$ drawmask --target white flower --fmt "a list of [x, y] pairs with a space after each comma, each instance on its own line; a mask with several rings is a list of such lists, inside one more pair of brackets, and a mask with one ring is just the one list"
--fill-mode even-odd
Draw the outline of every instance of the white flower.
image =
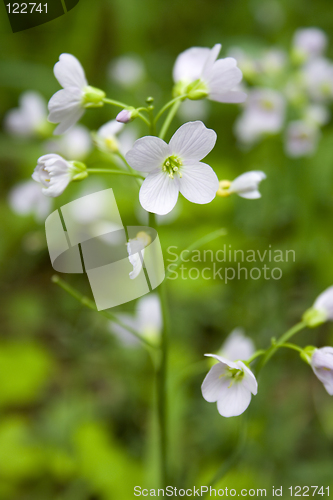
[[82, 116], [86, 107], [99, 107], [103, 105], [103, 100], [105, 96], [104, 92], [88, 85], [83, 68], [80, 63], [73, 55], [64, 53], [60, 55], [59, 60], [54, 67], [54, 74], [63, 89], [58, 91], [51, 98], [48, 105], [49, 109], [49, 121], [53, 123], [59, 123], [54, 132], [56, 134], [62, 134], [71, 128]]
[[305, 65], [302, 72], [305, 88], [313, 99], [320, 102], [325, 101], [332, 100], [333, 96], [333, 65], [331, 61], [323, 58], [320, 58], [309, 61], [309, 63]]
[[249, 337], [245, 336], [243, 328], [237, 328], [232, 331], [223, 344], [218, 354], [232, 361], [241, 360], [247, 360], [253, 355], [255, 351], [255, 347], [253, 341]]
[[238, 119], [235, 124], [235, 133], [238, 139], [244, 143], [251, 144], [255, 142], [265, 135], [278, 133], [282, 128], [285, 116], [285, 100], [282, 94], [274, 90], [266, 88], [264, 89], [258, 88], [253, 90], [249, 93], [244, 112]]
[[135, 279], [140, 273], [142, 269], [142, 266], [144, 254], [144, 250], [151, 242], [151, 238], [148, 234], [143, 231], [140, 231], [135, 238], [129, 239], [127, 246], [127, 251], [129, 256], [129, 260], [133, 267], [133, 270], [129, 273], [130, 279]]
[[47, 120], [47, 113], [46, 102], [42, 96], [37, 92], [32, 91], [28, 91], [21, 94], [19, 101], [19, 107], [11, 110], [6, 114], [4, 122], [5, 129], [11, 134], [20, 136], [31, 137], [40, 133], [48, 125]]
[[[152, 293], [138, 300], [136, 307], [136, 311], [134, 315], [126, 314], [118, 314], [117, 317], [126, 325], [136, 330], [145, 338], [153, 342], [157, 343], [160, 336], [163, 324], [162, 321], [162, 315], [159, 297], [155, 294]], [[126, 345], [139, 345], [139, 340], [123, 327], [116, 323], [111, 321], [109, 324], [110, 330], [115, 335]]]
[[307, 325], [309, 327], [315, 327], [329, 320], [333, 322], [333, 286], [328, 288], [318, 296], [313, 305], [313, 306], [306, 311], [303, 316], [303, 320]]
[[92, 147], [92, 141], [91, 136], [89, 130], [85, 127], [81, 125], [77, 125], [72, 128], [69, 131], [59, 138], [51, 140], [46, 143], [47, 150], [51, 152], [60, 154], [68, 158], [74, 158], [78, 160], [84, 159], [90, 151]]
[[235, 193], [244, 198], [251, 199], [256, 199], [261, 197], [261, 193], [259, 191], [259, 184], [262, 180], [267, 179], [265, 173], [261, 171], [249, 171], [239, 176], [231, 182], [229, 181], [220, 181], [219, 186], [217, 193], [218, 196], [225, 197], [231, 194]]
[[185, 123], [175, 132], [168, 145], [161, 139], [151, 136], [147, 136], [137, 140], [132, 148], [126, 155], [126, 159], [130, 166], [137, 170], [149, 173], [140, 190], [139, 197], [142, 207], [147, 211], [163, 215], [169, 213], [174, 207], [177, 201], [179, 192], [191, 202], [201, 204], [209, 203], [214, 199], [218, 186], [217, 176], [210, 166], [199, 161], [213, 149], [216, 141], [216, 134], [212, 129], [207, 129], [201, 121]]
[[120, 57], [119, 57], [110, 64], [109, 71], [109, 75], [111, 79], [120, 85], [130, 88], [135, 86], [142, 81], [145, 75], [145, 67], [142, 59], [137, 56], [129, 55], [125, 55]]
[[328, 109], [323, 105], [319, 104], [311, 104], [305, 108], [304, 113], [304, 120], [314, 125], [321, 126], [322, 126], [328, 123], [330, 119], [330, 113]]
[[316, 28], [308, 28], [304, 29], [300, 29], [295, 32], [293, 40], [293, 48], [296, 54], [299, 58], [301, 62], [306, 60], [320, 56], [326, 48], [327, 44], [327, 37], [325, 33], [320, 29]]
[[262, 56], [260, 60], [261, 67], [263, 72], [268, 75], [273, 75], [278, 73], [282, 71], [286, 66], [287, 60], [287, 56], [285, 52], [279, 49], [273, 48], [265, 51]]
[[246, 410], [251, 400], [251, 394], [257, 395], [257, 382], [255, 377], [251, 370], [241, 361], [232, 361], [220, 356], [212, 354], [205, 354], [216, 359], [220, 362], [213, 366], [203, 381], [201, 388], [204, 399], [208, 402], [217, 402], [218, 412], [225, 417], [238, 416]]
[[26, 215], [33, 214], [38, 222], [40, 221], [44, 221], [45, 217], [50, 213], [51, 207], [51, 200], [42, 194], [39, 186], [33, 180], [27, 180], [16, 185], [9, 191], [9, 202], [10, 206], [14, 212], [20, 215]]
[[333, 321], [333, 286], [331, 286], [319, 295], [315, 301], [313, 307], [315, 310], [323, 312], [325, 314], [326, 320], [330, 320]]
[[87, 175], [85, 172], [85, 165], [78, 162], [70, 162], [56, 154], [48, 154], [39, 158], [33, 174], [32, 173], [32, 178], [43, 186], [42, 191], [46, 196], [55, 197], [59, 196], [65, 189], [74, 177], [83, 178]]
[[317, 377], [323, 384], [325, 388], [329, 395], [333, 395], [333, 347], [324, 347], [316, 350], [314, 352], [311, 359], [311, 365], [314, 372]]
[[286, 141], [285, 146], [286, 154], [292, 157], [297, 157], [308, 156], [314, 153], [316, 149], [318, 143], [320, 132], [317, 126], [302, 120], [297, 120], [289, 123], [286, 131]]
[[199, 99], [207, 96], [209, 100], [228, 103], [237, 103], [244, 102], [246, 95], [245, 93], [236, 89], [242, 78], [242, 72], [237, 66], [237, 61], [231, 57], [217, 60], [221, 48], [221, 44], [216, 44], [212, 49], [206, 48], [193, 47], [181, 53], [177, 58], [173, 70], [173, 78], [176, 85], [176, 93], [180, 95], [187, 94], [190, 99]]
[[[102, 151], [110, 153], [115, 153], [120, 152], [123, 156], [132, 148], [134, 143], [137, 138], [137, 129], [133, 126], [129, 126], [125, 128], [123, 123], [118, 122], [115, 120], [111, 120], [98, 129], [95, 135], [96, 146]], [[121, 165], [123, 166], [121, 161]]]

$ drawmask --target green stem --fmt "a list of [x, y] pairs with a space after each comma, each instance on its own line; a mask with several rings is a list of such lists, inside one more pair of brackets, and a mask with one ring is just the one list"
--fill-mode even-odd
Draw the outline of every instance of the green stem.
[[127, 108], [129, 107], [128, 105], [118, 101], [107, 98], [104, 98], [103, 101], [104, 103], [112, 105], [123, 108]]
[[[225, 236], [227, 233], [226, 229], [222, 228], [220, 229], [215, 231], [203, 237], [196, 241], [191, 245], [184, 250], [185, 251], [191, 252], [192, 250], [197, 249], [206, 244], [220, 237], [221, 236]], [[170, 273], [175, 271], [180, 267], [182, 260], [180, 255], [177, 260], [173, 265], [173, 269], [166, 272], [165, 279], [169, 278]]]
[[305, 322], [301, 321], [295, 325], [281, 336], [266, 352], [266, 353], [259, 363], [258, 366], [257, 371], [257, 375], [269, 360], [282, 345], [286, 343], [291, 337], [307, 326]]
[[[168, 353], [169, 331], [169, 319], [166, 295], [166, 280], [158, 288], [162, 312], [163, 324], [161, 339], [161, 355], [160, 364], [157, 373], [157, 393], [158, 415], [160, 442], [161, 485], [164, 489], [168, 484], [168, 434], [167, 411], [168, 398], [167, 397], [167, 373]], [[149, 213], [149, 225], [154, 228], [156, 227], [156, 219], [154, 213]]]
[[161, 129], [159, 136], [159, 138], [164, 139], [164, 138], [171, 123], [182, 101], [178, 100], [174, 102], [169, 112]]
[[254, 353], [247, 361], [246, 359], [246, 363], [249, 364], [258, 357], [266, 353], [266, 350], [262, 350], [264, 349], [260, 350], [259, 350]]
[[186, 98], [186, 95], [181, 95], [183, 96], [179, 96], [171, 100], [163, 106], [156, 116], [155, 121], [154, 119], [155, 125], [159, 119], [165, 111], [175, 103], [179, 101], [183, 102]]
[[[87, 297], [82, 294], [70, 285], [56, 275], [52, 276], [52, 282], [56, 284], [72, 296], [77, 300], [83, 305], [92, 310], [98, 311], [96, 306], [94, 302]], [[117, 318], [117, 316], [107, 311], [99, 311], [102, 315], [116, 323], [120, 326], [125, 329], [132, 334], [147, 346], [152, 347], [156, 349], [158, 347], [143, 337], [142, 337], [140, 333], [131, 327], [127, 325]]]
[[149, 128], [150, 126], [150, 121], [144, 116], [140, 113], [139, 112], [138, 116]]
[[303, 349], [297, 345], [296, 344], [288, 343], [284, 343], [279, 345], [279, 348], [282, 347], [291, 349], [301, 353], [303, 352]]
[[93, 168], [91, 169], [89, 168], [85, 170], [90, 174], [112, 174], [129, 176], [134, 177], [141, 179], [145, 178], [139, 174], [137, 174], [133, 172], [126, 172], [121, 170], [109, 169]]

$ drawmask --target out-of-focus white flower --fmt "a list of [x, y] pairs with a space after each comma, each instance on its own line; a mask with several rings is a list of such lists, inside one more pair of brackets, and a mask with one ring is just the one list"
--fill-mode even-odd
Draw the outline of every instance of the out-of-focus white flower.
[[242, 72], [245, 79], [251, 79], [255, 76], [261, 72], [260, 62], [249, 54], [241, 47], [231, 47], [228, 51], [228, 56], [236, 59], [238, 66]]
[[272, 48], [265, 51], [262, 56], [260, 60], [262, 72], [269, 75], [276, 74], [282, 71], [286, 66], [287, 61], [287, 57], [286, 53], [282, 50], [276, 48]]
[[43, 195], [38, 185], [33, 180], [29, 180], [17, 184], [9, 191], [9, 205], [14, 212], [19, 215], [28, 215], [33, 214], [38, 222], [43, 221], [50, 212], [51, 208], [51, 200]]
[[211, 100], [220, 102], [231, 103], [237, 103], [244, 102], [246, 95], [245, 93], [236, 89], [242, 78], [242, 72], [237, 66], [237, 61], [231, 57], [217, 60], [221, 48], [221, 44], [216, 44], [212, 49], [195, 47], [189, 49], [183, 52], [177, 57], [173, 70], [173, 78], [176, 85], [175, 90], [175, 95], [182, 95], [186, 94], [190, 99], [200, 99], [206, 97]]
[[328, 109], [324, 106], [319, 104], [311, 104], [305, 108], [304, 113], [304, 120], [314, 125], [321, 126], [322, 126], [328, 123], [330, 119], [330, 113]]
[[78, 160], [81, 160], [85, 158], [91, 150], [92, 146], [92, 139], [89, 130], [85, 127], [81, 125], [77, 125], [72, 128], [65, 134], [59, 138], [48, 141], [47, 140], [46, 147], [47, 150], [53, 153], [57, 153], [64, 156], [68, 158], [74, 158]]
[[133, 267], [133, 270], [129, 273], [130, 279], [135, 279], [140, 273], [142, 269], [142, 266], [145, 248], [151, 243], [151, 238], [145, 231], [140, 231], [135, 238], [129, 240], [127, 244], [127, 251], [129, 256], [129, 260]]
[[232, 361], [220, 356], [212, 354], [205, 354], [220, 361], [213, 366], [203, 381], [201, 388], [204, 399], [208, 402], [217, 402], [218, 411], [222, 416], [227, 417], [237, 416], [243, 413], [247, 408], [251, 400], [251, 394], [256, 395], [258, 385], [255, 377], [251, 370], [241, 361]]
[[315, 301], [312, 307], [305, 312], [303, 316], [303, 321], [310, 327], [314, 327], [319, 325], [329, 320], [333, 322], [333, 285], [319, 295]]
[[19, 99], [19, 107], [11, 110], [6, 115], [4, 121], [4, 128], [11, 134], [26, 137], [32, 137], [41, 134], [49, 125], [47, 121], [47, 111], [46, 102], [42, 95], [34, 91], [27, 91], [22, 93]]
[[232, 331], [223, 344], [217, 354], [223, 357], [232, 361], [241, 360], [247, 360], [253, 355], [255, 351], [255, 347], [252, 339], [246, 336], [244, 330], [241, 328], [237, 328]]
[[285, 116], [285, 100], [282, 94], [274, 90], [266, 88], [265, 89], [257, 88], [249, 93], [243, 114], [237, 119], [235, 126], [235, 133], [237, 137], [241, 142], [250, 144], [255, 142], [265, 135], [278, 133], [282, 128]]
[[205, 120], [207, 117], [209, 109], [208, 108], [208, 102], [204, 100], [199, 100], [195, 101], [191, 100], [187, 100], [182, 103], [179, 109], [178, 114], [183, 121], [200, 120]]
[[320, 58], [318, 59], [310, 60], [309, 63], [304, 66], [302, 73], [304, 84], [306, 89], [309, 93], [311, 98], [317, 101], [323, 102], [332, 100], [333, 96], [333, 63], [327, 59]]
[[225, 197], [235, 193], [244, 198], [251, 199], [256, 199], [261, 197], [261, 193], [259, 191], [259, 183], [266, 178], [266, 174], [261, 171], [249, 171], [239, 176], [231, 182], [224, 180], [219, 182], [219, 188], [216, 194], [221, 197]]
[[110, 64], [108, 72], [110, 79], [114, 81], [120, 85], [130, 88], [135, 86], [142, 81], [145, 76], [145, 67], [142, 59], [137, 56], [129, 55], [124, 55], [116, 59]]
[[316, 28], [306, 28], [304, 29], [299, 29], [295, 32], [293, 40], [293, 48], [294, 56], [301, 62], [317, 57], [322, 55], [327, 46], [327, 42], [328, 42], [326, 34], [320, 29]]
[[[95, 142], [97, 147], [102, 151], [110, 153], [116, 153], [120, 152], [123, 156], [131, 149], [138, 136], [135, 126], [124, 127], [124, 124], [116, 121], [117, 120], [111, 120], [98, 129], [94, 137]], [[122, 165], [122, 161], [120, 165]]]
[[311, 365], [314, 372], [317, 377], [323, 384], [325, 388], [329, 395], [333, 395], [333, 347], [325, 347], [314, 350], [311, 360]]
[[[152, 342], [157, 344], [159, 340], [163, 324], [162, 321], [162, 315], [160, 301], [156, 294], [151, 293], [138, 300], [136, 307], [136, 311], [134, 315], [126, 314], [118, 314], [117, 317], [126, 325], [134, 329], [140, 333], [142, 337]], [[116, 323], [111, 321], [109, 324], [110, 331], [117, 336], [122, 343], [129, 346], [131, 345], [138, 346], [140, 341], [125, 328]]]
[[315, 125], [302, 120], [293, 121], [288, 124], [286, 132], [286, 137], [285, 146], [286, 154], [292, 157], [298, 157], [309, 156], [313, 154], [316, 150], [320, 134], [319, 128]]
[[99, 89], [89, 86], [86, 79], [84, 71], [79, 61], [73, 55], [64, 53], [60, 55], [59, 60], [54, 67], [54, 74], [63, 89], [58, 91], [51, 98], [48, 105], [49, 109], [49, 121], [53, 123], [59, 123], [54, 132], [56, 134], [62, 134], [71, 128], [82, 116], [86, 108], [103, 106], [103, 100], [105, 97], [105, 93]]
[[212, 129], [207, 129], [201, 121], [185, 123], [175, 132], [168, 145], [161, 139], [151, 136], [147, 136], [137, 140], [132, 148], [126, 155], [126, 159], [130, 166], [139, 171], [148, 172], [148, 176], [142, 184], [139, 195], [140, 202], [145, 210], [162, 215], [169, 213], [174, 207], [177, 201], [179, 192], [191, 202], [201, 204], [209, 203], [214, 199], [219, 186], [217, 176], [210, 166], [200, 161], [213, 149], [216, 141], [216, 134]]
[[59, 155], [55, 154], [48, 154], [39, 158], [33, 174], [32, 173], [32, 178], [43, 186], [42, 191], [46, 196], [55, 197], [59, 196], [73, 179], [82, 179], [87, 176], [85, 165], [79, 162], [67, 161]]

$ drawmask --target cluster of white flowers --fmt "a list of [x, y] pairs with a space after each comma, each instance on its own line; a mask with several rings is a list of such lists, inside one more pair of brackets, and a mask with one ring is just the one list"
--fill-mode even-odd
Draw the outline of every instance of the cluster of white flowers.
[[[213, 168], [202, 161], [214, 148], [218, 135], [201, 121], [191, 121], [184, 124], [174, 133], [168, 143], [164, 141], [165, 132], [162, 126], [160, 137], [149, 135], [139, 138], [125, 124], [139, 117], [154, 130], [156, 123], [151, 119], [153, 107], [136, 108], [108, 99], [102, 90], [89, 86], [81, 63], [72, 54], [62, 54], [54, 68], [54, 73], [62, 87], [49, 101], [49, 122], [57, 123], [54, 134], [66, 134], [59, 138], [50, 140], [50, 130], [46, 130], [46, 108], [44, 99], [33, 91], [22, 95], [19, 108], [9, 112], [4, 121], [8, 131], [17, 135], [49, 137], [46, 143], [49, 152], [38, 159], [32, 178], [42, 186], [42, 193], [50, 198], [59, 196], [72, 180], [84, 180], [92, 171], [81, 160], [87, 158], [94, 144], [101, 154], [127, 170], [126, 175], [135, 176], [140, 184], [139, 201], [146, 211], [162, 216], [171, 212], [175, 206], [180, 192], [188, 201], [201, 205], [209, 203], [217, 196], [226, 197], [234, 193], [245, 199], [260, 199], [259, 183], [266, 178], [265, 172], [253, 170], [236, 177], [233, 181], [219, 180]], [[325, 106], [333, 97], [333, 65], [321, 56], [327, 44], [325, 35], [318, 29], [299, 30], [295, 35], [291, 57], [297, 66], [286, 85], [280, 91], [260, 84], [270, 78], [270, 82], [279, 81], [289, 67], [287, 55], [277, 50], [267, 51], [260, 60], [255, 60], [238, 51], [240, 65], [254, 87], [247, 89], [249, 96], [243, 112], [235, 127], [237, 136], [245, 143], [252, 144], [264, 135], [278, 133], [285, 124], [287, 107], [293, 105], [300, 113], [299, 119], [288, 123], [286, 149], [291, 156], [300, 156], [313, 153], [320, 134], [319, 127], [327, 122], [329, 114]], [[193, 101], [207, 99], [223, 103], [243, 103], [247, 95], [241, 87], [242, 73], [234, 57], [217, 59], [222, 46], [218, 44], [211, 49], [196, 47], [186, 50], [178, 56], [173, 69], [174, 88], [172, 100], [161, 110], [160, 114], [175, 104], [180, 105], [186, 100]], [[245, 411], [258, 389], [256, 377], [250, 368], [250, 363], [265, 351], [255, 351], [254, 343], [239, 329], [235, 329], [218, 353], [205, 355], [216, 360], [202, 384], [202, 395], [207, 402], [217, 402], [218, 412], [225, 417], [238, 416]], [[126, 326], [134, 331], [134, 327], [142, 338], [157, 343], [162, 327], [161, 310], [158, 297], [152, 295], [139, 301], [136, 315], [119, 317], [123, 326], [111, 324], [112, 331], [125, 342], [132, 342], [133, 338], [126, 333]], [[39, 219], [50, 209], [50, 200], [43, 204], [37, 184], [30, 182], [15, 187], [10, 196], [11, 206], [19, 213], [34, 212]], [[310, 363], [316, 376], [322, 381], [328, 393], [333, 395], [333, 347], [326, 347], [319, 349], [309, 346], [300, 352], [303, 358]], [[313, 306], [304, 313], [301, 325], [313, 327], [333, 319], [333, 286], [318, 297]], [[116, 118], [105, 123], [93, 134], [77, 123], [87, 108], [100, 107], [107, 103], [123, 108]], [[127, 242], [128, 258], [133, 267], [129, 277], [134, 281], [142, 271], [142, 261], [145, 249], [151, 242], [150, 236], [142, 231]], [[111, 67], [112, 77], [120, 83], [134, 61], [124, 60]], [[131, 77], [134, 82], [144, 78], [144, 70], [137, 65]], [[139, 113], [143, 110], [150, 116], [150, 121]], [[125, 174], [121, 170], [107, 172]]]
[[[327, 46], [327, 36], [322, 30], [315, 28], [298, 29], [294, 35], [291, 49], [289, 54], [281, 50], [273, 48], [265, 51], [257, 56], [252, 56], [239, 48], [232, 48], [230, 53], [236, 56], [240, 67], [248, 84], [246, 91], [248, 95], [243, 112], [236, 122], [235, 127], [235, 133], [240, 143], [250, 146], [270, 135], [283, 132], [285, 149], [287, 155], [294, 158], [312, 155], [316, 150], [321, 133], [321, 127], [329, 121], [330, 115], [327, 107], [333, 100], [333, 62], [324, 57], [324, 52]], [[290, 115], [294, 117], [290, 122], [288, 118]]]

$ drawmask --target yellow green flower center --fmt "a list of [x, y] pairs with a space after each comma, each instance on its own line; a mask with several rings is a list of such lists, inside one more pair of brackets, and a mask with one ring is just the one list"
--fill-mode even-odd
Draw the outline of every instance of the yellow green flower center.
[[182, 174], [180, 170], [182, 165], [182, 161], [176, 156], [171, 156], [167, 158], [163, 164], [162, 169], [165, 172], [169, 175], [169, 177], [173, 179], [175, 174], [178, 174], [179, 177], [182, 178]]

